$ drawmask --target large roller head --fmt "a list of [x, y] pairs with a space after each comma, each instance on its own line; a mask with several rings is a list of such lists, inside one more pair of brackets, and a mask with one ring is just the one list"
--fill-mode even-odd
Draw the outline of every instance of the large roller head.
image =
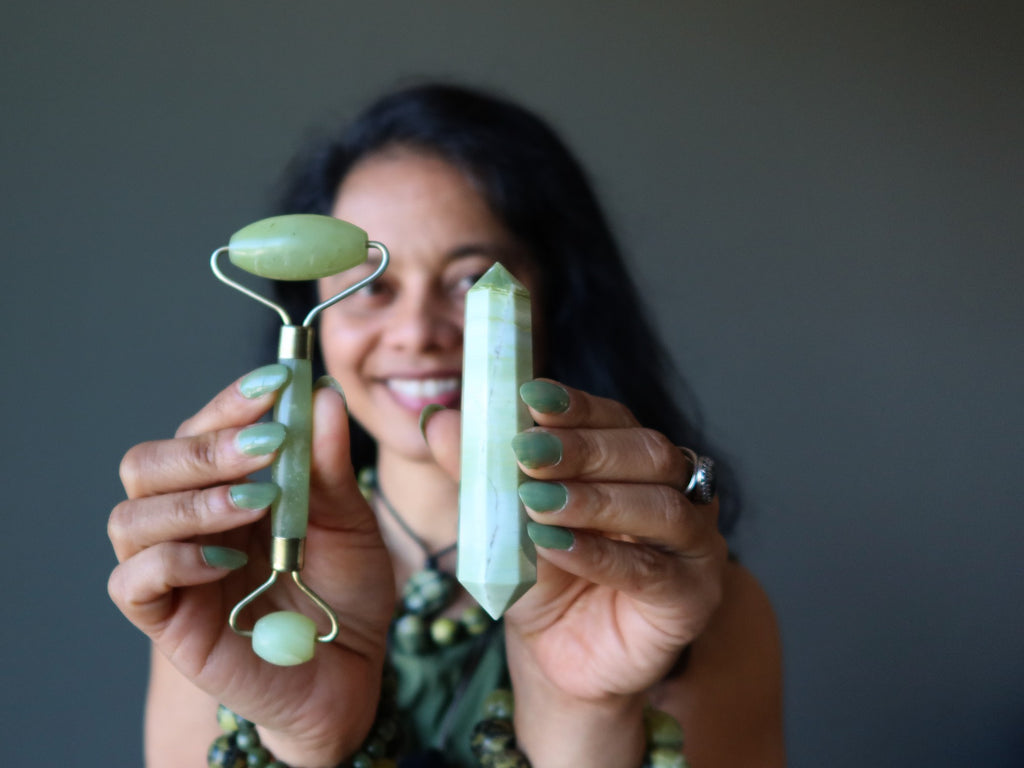
[[230, 238], [228, 250], [230, 262], [244, 271], [266, 278], [282, 280], [312, 280], [342, 272], [366, 261], [368, 252], [368, 237], [366, 232], [352, 224], [329, 216], [310, 214], [289, 214], [263, 219], [243, 227]]

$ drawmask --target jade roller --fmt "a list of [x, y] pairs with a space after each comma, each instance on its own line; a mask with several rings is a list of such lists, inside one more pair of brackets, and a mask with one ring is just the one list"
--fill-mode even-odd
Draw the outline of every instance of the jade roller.
[[[338, 617], [330, 606], [303, 582], [300, 573], [303, 566], [308, 513], [311, 437], [313, 322], [319, 313], [377, 279], [388, 266], [389, 254], [384, 244], [368, 240], [365, 232], [352, 224], [325, 215], [294, 214], [268, 218], [252, 223], [233, 234], [228, 245], [212, 252], [211, 269], [219, 280], [278, 312], [282, 319], [278, 352], [279, 362], [290, 370], [289, 380], [278, 394], [273, 417], [286, 428], [286, 438], [271, 468], [272, 478], [281, 490], [271, 509], [271, 573], [268, 580], [240, 601], [230, 613], [229, 625], [237, 634], [251, 638], [255, 653], [270, 663], [283, 666], [300, 664], [313, 658], [315, 642], [330, 642], [338, 635]], [[381, 263], [371, 275], [353, 284], [311, 309], [300, 326], [294, 325], [285, 308], [226, 276], [219, 267], [219, 258], [226, 253], [233, 266], [256, 276], [278, 280], [312, 280], [343, 272], [366, 261], [370, 247], [381, 252]], [[316, 623], [304, 614], [290, 611], [271, 613], [257, 620], [250, 631], [238, 624], [242, 611], [275, 583], [280, 574], [289, 574], [296, 585], [329, 619], [330, 630], [318, 637]]]

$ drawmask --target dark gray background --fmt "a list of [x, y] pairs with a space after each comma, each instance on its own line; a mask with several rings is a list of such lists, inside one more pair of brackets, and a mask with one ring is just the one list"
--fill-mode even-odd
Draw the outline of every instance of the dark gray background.
[[350, 113], [374, 94], [410, 75], [450, 75], [499, 88], [552, 118], [587, 163], [630, 250], [636, 272], [715, 433], [731, 452], [749, 499], [737, 547], [774, 597], [786, 645], [788, 742], [793, 766], [1021, 765], [1024, 760], [1024, 605], [1021, 479], [1022, 175], [1022, 21], [1018, 3], [810, 2], [551, 2], [488, 0], [347, 3], [304, 0], [133, 2], [6, 2], [0, 14], [3, 281], [4, 523], [3, 587], [8, 605], [2, 637], [3, 752], [6, 765], [138, 765], [147, 644], [107, 601], [104, 584], [114, 560], [104, 534], [107, 512], [121, 497], [116, 464], [130, 443], [169, 434], [180, 420], [253, 363], [253, 335], [264, 315], [209, 276], [207, 255], [239, 227], [264, 214], [268, 185], [307, 128]]

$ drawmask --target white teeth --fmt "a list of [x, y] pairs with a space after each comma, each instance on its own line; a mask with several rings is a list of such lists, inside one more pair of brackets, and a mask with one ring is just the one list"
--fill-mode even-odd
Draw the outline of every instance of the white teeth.
[[387, 386], [398, 394], [408, 397], [421, 398], [435, 397], [453, 392], [459, 389], [461, 383], [458, 378], [445, 378], [443, 379], [387, 379]]

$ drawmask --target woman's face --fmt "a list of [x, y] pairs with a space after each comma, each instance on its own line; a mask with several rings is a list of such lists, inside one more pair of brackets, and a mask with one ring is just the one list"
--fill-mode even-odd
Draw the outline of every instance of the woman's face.
[[[350, 412], [377, 441], [381, 451], [394, 451], [412, 459], [426, 459], [429, 455], [417, 425], [422, 407], [434, 403], [453, 408], [460, 404], [464, 297], [467, 290], [496, 261], [500, 261], [531, 290], [534, 286], [523, 250], [490, 210], [474, 186], [458, 169], [436, 156], [403, 148], [374, 154], [359, 162], [342, 181], [331, 214], [358, 226], [389, 249], [392, 261], [379, 280], [323, 312], [320, 322], [320, 338], [327, 371], [343, 386]], [[321, 301], [373, 270], [373, 263], [319, 281]]]

